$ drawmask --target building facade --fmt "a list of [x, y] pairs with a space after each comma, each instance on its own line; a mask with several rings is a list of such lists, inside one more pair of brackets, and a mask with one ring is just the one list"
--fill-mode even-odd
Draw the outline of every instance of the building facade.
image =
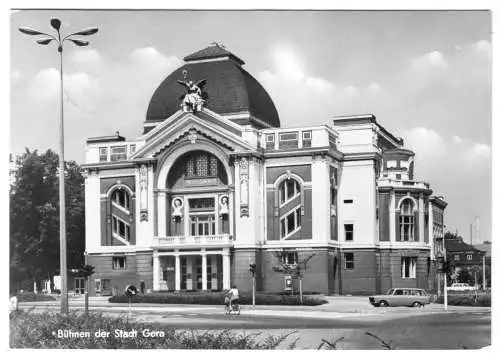
[[332, 294], [369, 294], [386, 291], [389, 287], [402, 286], [432, 289], [436, 287], [436, 259], [444, 254], [442, 242], [445, 200], [433, 195], [429, 184], [414, 178], [414, 152], [404, 148], [403, 141], [381, 126], [373, 115], [339, 116], [324, 125], [295, 128], [281, 128], [278, 113], [268, 93], [244, 68], [244, 61], [217, 44], [183, 58], [186, 63], [163, 80], [151, 98], [144, 123], [144, 133], [130, 142], [118, 134], [88, 139], [86, 149], [86, 247], [89, 263], [97, 269], [91, 285], [91, 293], [121, 292], [127, 284], [145, 282], [146, 288], [154, 291], [221, 290], [236, 284], [241, 291], [249, 291], [252, 285], [249, 264], [257, 264], [256, 282], [258, 291], [279, 292], [285, 288], [284, 275], [272, 269], [281, 262], [292, 265], [311, 255], [303, 280], [303, 290]]

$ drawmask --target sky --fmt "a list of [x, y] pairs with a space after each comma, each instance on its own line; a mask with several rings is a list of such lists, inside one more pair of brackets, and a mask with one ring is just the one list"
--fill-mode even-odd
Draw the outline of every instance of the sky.
[[140, 136], [149, 100], [157, 87], [168, 74], [183, 64], [182, 58], [215, 42], [223, 43], [227, 49], [245, 61], [245, 69], [258, 79], [271, 96], [278, 110], [282, 127], [328, 124], [335, 115], [374, 113], [379, 123], [395, 135], [403, 137], [406, 147], [415, 151], [415, 178], [430, 183], [435, 195], [443, 195], [448, 204], [445, 217], [446, 227], [470, 240], [470, 225], [478, 215], [480, 222], [480, 241], [491, 240], [491, 15], [488, 11], [113, 11], [67, 11], [31, 10], [12, 12], [11, 17], [11, 87], [10, 152], [22, 153], [26, 147], [43, 151], [49, 148], [58, 150], [58, 89], [59, 83], [58, 54], [54, 45], [38, 46], [32, 38], [15, 30], [22, 25], [50, 33], [50, 18], [57, 17], [63, 21], [63, 32], [73, 32], [92, 26], [99, 26], [99, 32], [88, 39], [92, 44], [87, 48], [77, 48], [67, 43], [64, 50], [65, 109], [65, 158], [83, 163], [86, 138], [94, 136], [111, 135], [118, 131], [127, 138]]

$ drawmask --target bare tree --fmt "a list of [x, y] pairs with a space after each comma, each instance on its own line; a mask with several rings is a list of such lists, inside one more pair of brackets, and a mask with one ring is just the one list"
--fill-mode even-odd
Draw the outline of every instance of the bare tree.
[[[273, 266], [273, 271], [278, 272], [291, 276], [292, 279], [299, 279], [299, 285], [300, 303], [303, 304], [302, 287], [302, 280], [306, 270], [307, 270], [309, 261], [316, 255], [316, 252], [301, 259], [299, 257], [299, 253], [296, 253], [297, 257], [294, 262], [290, 263], [287, 260], [289, 252], [287, 251], [277, 251], [273, 253], [278, 262], [277, 266]], [[293, 285], [292, 287], [292, 296], [293, 294]]]

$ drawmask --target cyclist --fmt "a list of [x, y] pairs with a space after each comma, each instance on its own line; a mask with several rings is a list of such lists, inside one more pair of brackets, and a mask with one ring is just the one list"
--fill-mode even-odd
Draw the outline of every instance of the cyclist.
[[236, 286], [237, 285], [232, 285], [231, 288], [228, 293], [229, 297], [229, 306], [231, 310], [233, 305], [234, 304], [238, 304], [239, 296], [239, 292]]

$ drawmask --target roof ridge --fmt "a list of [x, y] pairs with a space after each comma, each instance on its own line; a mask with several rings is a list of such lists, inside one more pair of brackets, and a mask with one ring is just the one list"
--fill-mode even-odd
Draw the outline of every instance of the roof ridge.
[[200, 60], [213, 59], [228, 57], [240, 65], [245, 64], [244, 61], [229, 51], [223, 45], [214, 42], [207, 47], [190, 54], [184, 57], [183, 60], [187, 62]]

